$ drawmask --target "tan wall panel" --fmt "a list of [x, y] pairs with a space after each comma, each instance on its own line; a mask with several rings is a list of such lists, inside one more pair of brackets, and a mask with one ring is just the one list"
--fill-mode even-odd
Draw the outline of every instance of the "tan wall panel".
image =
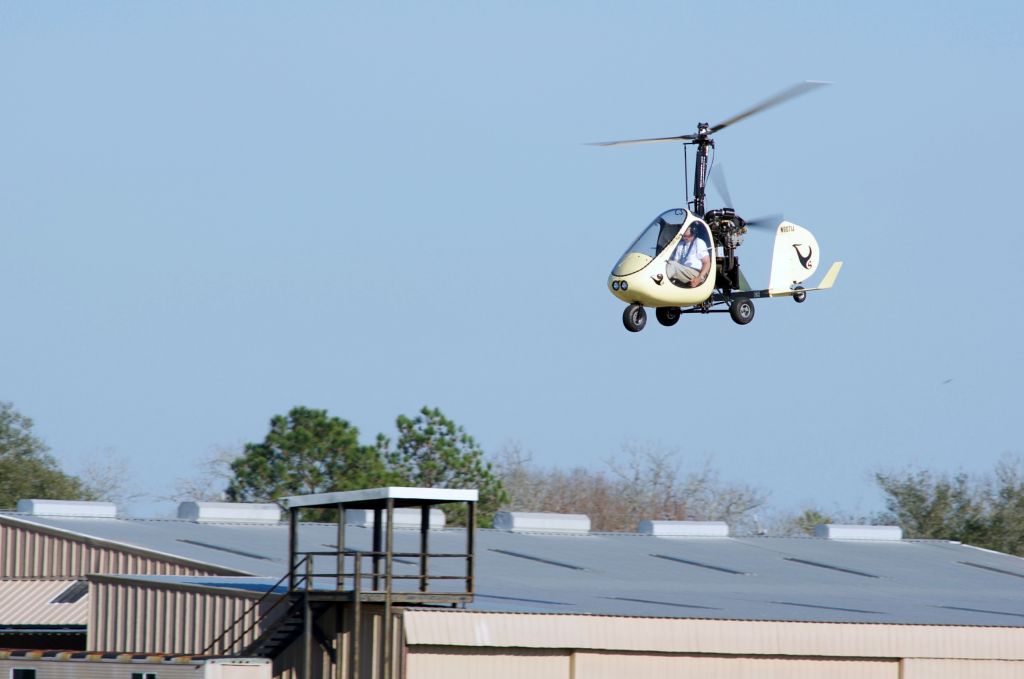
[[573, 649], [668, 653], [699, 653], [730, 655], [871, 658], [944, 658], [1024, 660], [1024, 628], [741, 621], [621, 617], [605, 616], [520, 614], [424, 611], [405, 611], [404, 622], [407, 643], [413, 646], [465, 646]]
[[76, 578], [95, 573], [154, 575], [215, 575], [226, 571], [221, 569], [187, 565], [160, 558], [131, 553], [111, 547], [95, 545], [61, 536], [32, 530], [23, 527], [0, 523], [0, 578]]
[[1024, 679], [1024, 662], [1017, 661], [934, 659], [912, 659], [903, 661], [903, 673], [900, 679]]
[[88, 624], [88, 598], [84, 597], [75, 603], [51, 604], [52, 600], [79, 580], [47, 579], [45, 580], [0, 580], [0, 622], [5, 624], [38, 625], [72, 624], [79, 625]]
[[206, 672], [203, 679], [272, 679], [272, 665], [268, 664], [260, 666], [258, 669], [252, 667], [214, 664], [205, 666]]
[[[379, 604], [364, 604], [362, 608], [359, 679], [382, 679], [383, 607]], [[274, 659], [274, 679], [303, 679], [304, 642], [301, 636]], [[404, 668], [404, 645], [399, 610], [394, 608], [392, 625], [393, 635], [392, 671], [389, 679], [405, 679], [409, 677]], [[340, 658], [342, 675], [348, 679], [351, 669], [351, 630], [353, 622], [351, 606], [344, 606], [345, 614], [340, 626], [340, 654], [334, 653]], [[315, 641], [313, 647], [313, 664], [311, 676], [315, 679], [335, 679], [337, 669], [328, 652]], [[333, 650], [338, 650], [339, 621], [336, 608], [329, 608], [318, 616], [316, 623]]]
[[573, 679], [621, 679], [625, 677], [671, 677], [675, 679], [822, 679], [900, 679], [898, 661], [804, 659], [788, 658], [720, 657], [598, 653], [575, 653]]
[[[417, 649], [408, 653], [406, 657], [406, 679], [474, 679], [478, 678], [497, 679], [572, 679], [570, 653], [560, 651], [530, 651], [483, 649]], [[591, 679], [590, 675], [577, 673], [576, 677]], [[609, 674], [604, 676], [622, 679], [622, 675]]]
[[[92, 581], [90, 587], [91, 610], [87, 636], [87, 648], [94, 651], [136, 653], [199, 654], [245, 612], [245, 627], [256, 619], [256, 612], [246, 612], [257, 598], [249, 594], [217, 593], [163, 589], [153, 586], [123, 582]], [[216, 612], [199, 623], [194, 612], [198, 609]], [[243, 643], [249, 643], [260, 630], [256, 628], [245, 635]]]

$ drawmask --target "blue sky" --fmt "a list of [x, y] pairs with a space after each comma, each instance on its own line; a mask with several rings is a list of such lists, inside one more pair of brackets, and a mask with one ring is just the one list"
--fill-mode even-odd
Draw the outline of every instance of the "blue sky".
[[[72, 473], [108, 451], [129, 461], [132, 483], [151, 496], [166, 494], [174, 478], [195, 475], [214, 449], [262, 440], [270, 417], [297, 405], [322, 408], [357, 425], [367, 442], [425, 404], [439, 407], [493, 452], [515, 440], [541, 464], [600, 468], [629, 442], [677, 449], [689, 468], [709, 457], [725, 479], [763, 487], [779, 510], [814, 505], [864, 513], [882, 508], [869, 474], [880, 467], [987, 472], [1002, 455], [1024, 453], [1018, 426], [1021, 331], [1016, 254], [1024, 248], [1020, 212], [1022, 13], [1019, 3], [602, 2], [6, 3], [0, 5], [0, 272], [6, 320], [0, 339], [0, 397], [36, 421], [36, 431]], [[836, 288], [798, 306], [786, 300], [762, 301], [751, 326], [735, 326], [726, 315], [688, 316], [670, 330], [653, 323], [636, 336], [621, 328], [622, 305], [605, 290], [606, 276], [620, 253], [655, 214], [682, 203], [682, 148], [669, 144], [603, 149], [583, 142], [691, 133], [698, 121], [717, 122], [805, 78], [834, 84], [719, 133], [717, 152], [742, 215], [780, 212], [817, 235], [824, 260], [846, 261]], [[749, 237], [741, 252], [750, 281], [767, 280], [770, 237]], [[135, 513], [166, 514], [173, 506], [143, 499]]]

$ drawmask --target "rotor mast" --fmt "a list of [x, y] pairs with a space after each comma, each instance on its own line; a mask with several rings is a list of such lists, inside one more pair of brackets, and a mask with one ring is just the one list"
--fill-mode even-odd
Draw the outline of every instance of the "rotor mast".
[[698, 123], [698, 132], [693, 142], [697, 147], [695, 162], [694, 181], [693, 212], [698, 218], [703, 218], [705, 211], [705, 203], [706, 183], [708, 171], [708, 149], [714, 147], [714, 141], [709, 135], [710, 127], [708, 123]]

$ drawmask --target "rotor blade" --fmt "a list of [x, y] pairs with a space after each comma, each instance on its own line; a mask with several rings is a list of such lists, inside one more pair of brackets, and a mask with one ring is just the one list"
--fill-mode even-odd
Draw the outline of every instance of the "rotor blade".
[[720, 164], [715, 164], [712, 169], [710, 175], [710, 182], [719, 194], [725, 203], [725, 207], [736, 208], [732, 200], [728, 187], [724, 171], [724, 166]]
[[718, 124], [710, 128], [710, 133], [714, 133], [745, 118], [817, 88], [831, 83], [820, 81], [804, 81], [789, 88]]
[[748, 228], [776, 228], [780, 222], [784, 220], [784, 215], [780, 213], [775, 214], [765, 215], [752, 220], [746, 221], [745, 224]]
[[616, 141], [596, 142], [588, 143], [588, 145], [608, 147], [613, 146], [649, 143], [680, 141], [686, 141], [694, 139], [696, 135], [682, 135], [680, 136], [644, 139], [624, 140]]

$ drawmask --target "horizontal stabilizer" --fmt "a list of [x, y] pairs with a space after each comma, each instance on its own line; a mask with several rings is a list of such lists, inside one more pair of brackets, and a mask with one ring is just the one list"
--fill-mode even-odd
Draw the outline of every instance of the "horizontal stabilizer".
[[833, 263], [817, 287], [796, 289], [788, 289], [768, 290], [768, 296], [774, 297], [791, 296], [799, 292], [809, 292], [829, 289], [833, 286], [836, 279], [843, 264], [842, 260]]

